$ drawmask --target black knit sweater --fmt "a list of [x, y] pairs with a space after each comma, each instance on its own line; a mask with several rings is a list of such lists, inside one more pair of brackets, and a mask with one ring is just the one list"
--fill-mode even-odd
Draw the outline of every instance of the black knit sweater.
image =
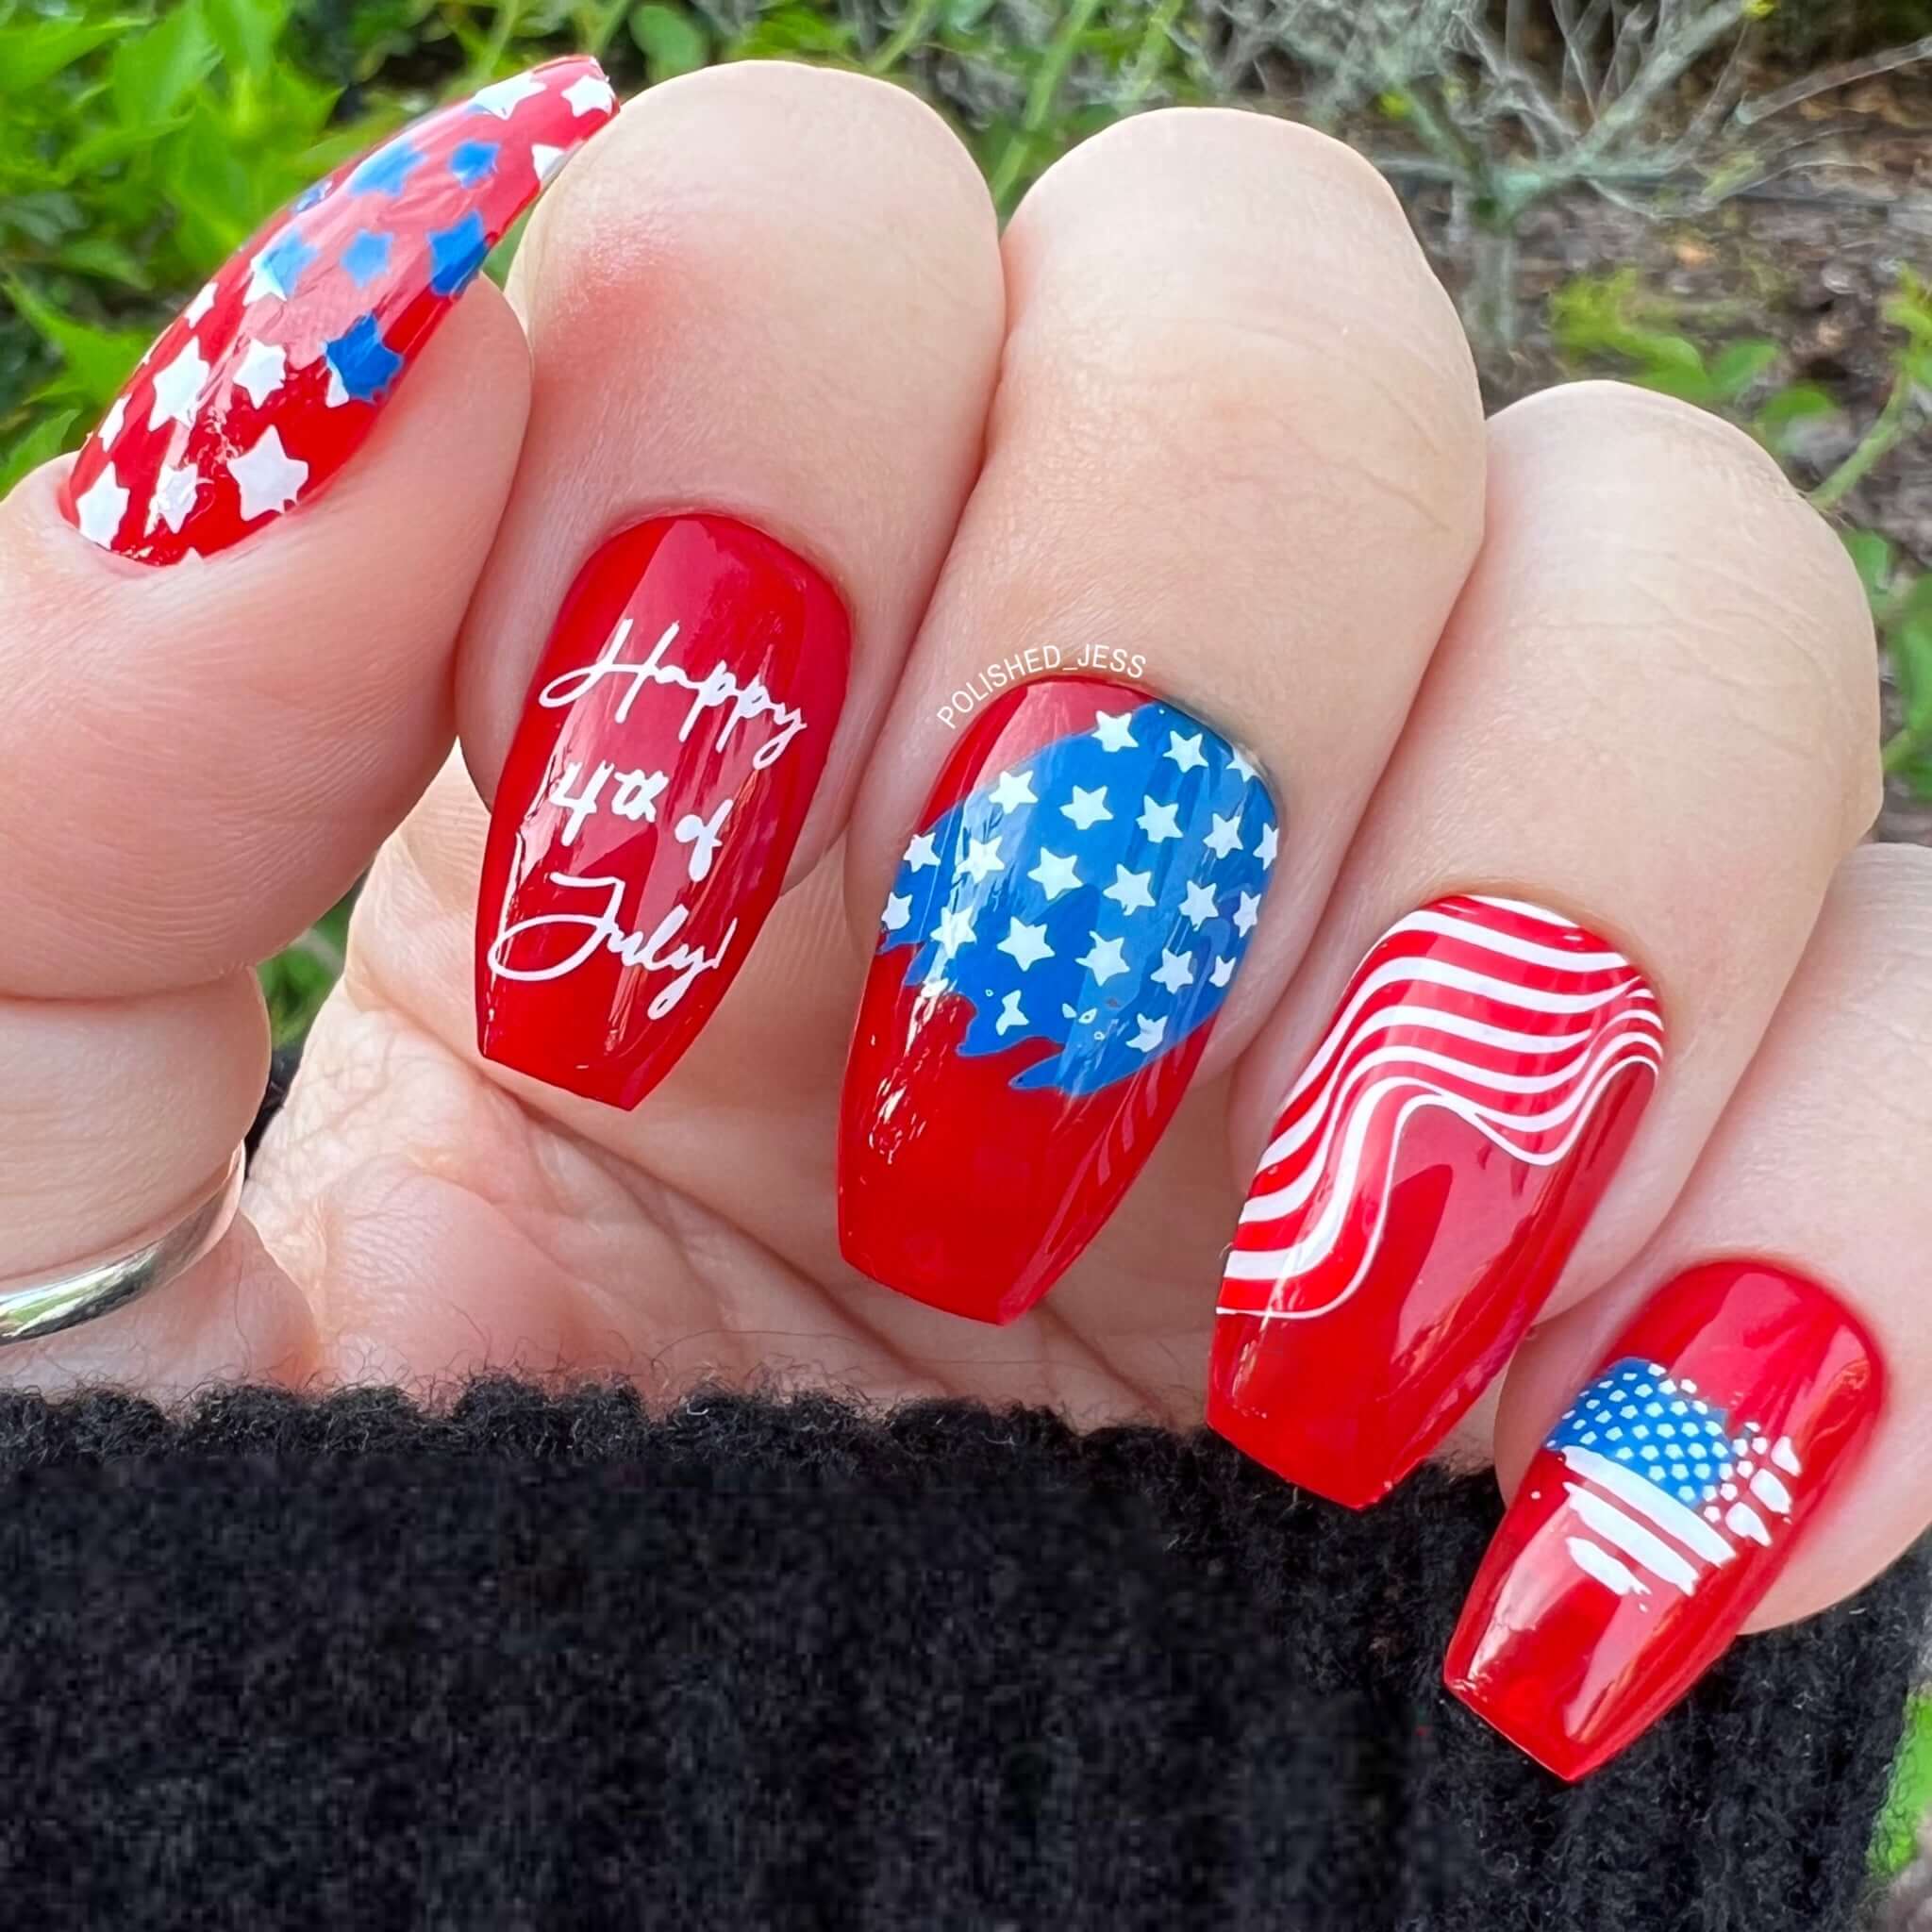
[[1123, 1428], [1080, 1437], [1047, 1416], [946, 1404], [870, 1420], [831, 1401], [703, 1396], [655, 1421], [625, 1392], [551, 1397], [504, 1383], [477, 1388], [435, 1418], [380, 1391], [309, 1403], [258, 1391], [221, 1394], [176, 1422], [130, 1398], [0, 1402], [0, 1924], [121, 1926], [599, 1927], [1293, 1928], [1297, 1931], [1830, 1932], [1852, 1922], [1926, 1602], [1926, 1565], [1913, 1560], [1831, 1615], [1739, 1647], [1691, 1701], [1623, 1759], [1573, 1791], [1523, 1759], [1440, 1692], [1435, 1673], [1458, 1600], [1497, 1513], [1491, 1483], [1426, 1474], [1361, 1517], [1290, 1491], [1212, 1439]]

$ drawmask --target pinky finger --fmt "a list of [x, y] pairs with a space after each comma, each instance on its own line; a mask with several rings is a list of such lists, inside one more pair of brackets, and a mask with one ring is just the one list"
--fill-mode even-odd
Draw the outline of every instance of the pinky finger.
[[1518, 1354], [1498, 1412], [1497, 1465], [1513, 1502], [1474, 1587], [1447, 1660], [1449, 1689], [1554, 1772], [1578, 1778], [1624, 1747], [1689, 1690], [1738, 1633], [1806, 1616], [1851, 1592], [1904, 1551], [1932, 1519], [1932, 1492], [1911, 1475], [1932, 1460], [1932, 1196], [1924, 1182], [1932, 1131], [1932, 852], [1871, 846], [1846, 861], [1774, 1025], [1671, 1217], [1644, 1254], [1606, 1290], [1541, 1327]]

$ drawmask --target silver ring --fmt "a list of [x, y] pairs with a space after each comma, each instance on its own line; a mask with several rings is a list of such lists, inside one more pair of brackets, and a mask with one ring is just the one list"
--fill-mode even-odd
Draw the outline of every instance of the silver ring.
[[181, 1274], [208, 1254], [231, 1226], [238, 1208], [245, 1168], [245, 1149], [239, 1146], [211, 1190], [174, 1224], [152, 1240], [131, 1250], [65, 1272], [10, 1285], [0, 1284], [0, 1345], [45, 1336], [99, 1317]]

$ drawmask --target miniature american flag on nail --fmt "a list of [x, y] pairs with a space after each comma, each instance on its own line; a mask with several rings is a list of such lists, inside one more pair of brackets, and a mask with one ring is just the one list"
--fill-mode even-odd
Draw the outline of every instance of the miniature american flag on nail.
[[1704, 1577], [1733, 1560], [1749, 1543], [1767, 1547], [1793, 1507], [1790, 1482], [1803, 1473], [1789, 1437], [1769, 1438], [1755, 1420], [1735, 1420], [1698, 1394], [1695, 1382], [1674, 1378], [1659, 1364], [1629, 1357], [1613, 1364], [1580, 1393], [1545, 1442], [1574, 1478], [1564, 1485], [1575, 1525], [1566, 1539], [1566, 1550], [1580, 1571], [1620, 1596], [1651, 1594], [1659, 1587], [1692, 1595]]

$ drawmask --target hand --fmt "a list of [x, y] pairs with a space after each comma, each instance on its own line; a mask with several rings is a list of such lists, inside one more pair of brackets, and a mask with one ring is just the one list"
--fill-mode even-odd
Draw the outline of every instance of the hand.
[[[1456, 1427], [1520, 1495], [1451, 1665], [1461, 1692], [1562, 1771], [1588, 1769], [1673, 1698], [1737, 1628], [1799, 1617], [1857, 1587], [1923, 1526], [1932, 1202], [1923, 1185], [1932, 1053], [1932, 868], [1918, 849], [1854, 849], [1877, 800], [1873, 639], [1839, 543], [1746, 439], [1692, 408], [1615, 386], [1573, 385], [1483, 421], [1465, 344], [1385, 185], [1341, 146], [1255, 114], [1154, 113], [1091, 141], [1039, 184], [1003, 240], [965, 150], [908, 93], [853, 77], [747, 64], [656, 88], [574, 160], [534, 217], [504, 298], [464, 279], [534, 180], [606, 114], [582, 63], [391, 147], [288, 230], [225, 275], [158, 346], [99, 438], [0, 505], [5, 822], [0, 1022], [8, 1272], [44, 1274], [163, 1224], [220, 1170], [258, 1104], [267, 1048], [251, 963], [304, 927], [373, 860], [347, 961], [227, 1240], [191, 1274], [108, 1317], [0, 1355], [15, 1384], [109, 1380], [172, 1397], [223, 1377], [438, 1384], [482, 1367], [632, 1375], [655, 1397], [715, 1378], [1058, 1404], [1079, 1419], [1210, 1420], [1265, 1462], [1348, 1502], [1370, 1502]], [[1630, 1475], [1589, 1428], [1630, 1357], [1710, 1469]], [[1641, 1659], [1612, 1694], [1552, 1716], [1605, 1645]]]

